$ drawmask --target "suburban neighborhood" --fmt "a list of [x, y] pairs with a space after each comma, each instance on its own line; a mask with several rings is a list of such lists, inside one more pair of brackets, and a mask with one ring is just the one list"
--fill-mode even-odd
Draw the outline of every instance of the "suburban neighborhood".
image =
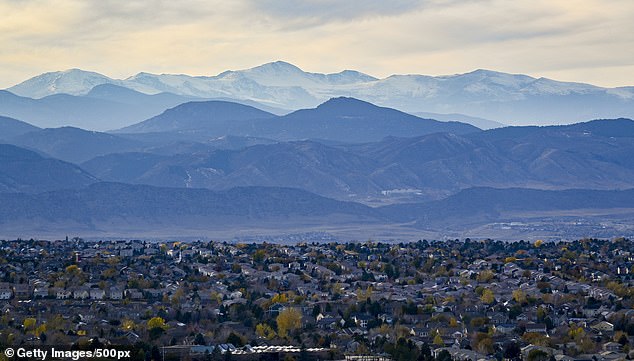
[[297, 242], [292, 244], [197, 241], [85, 240], [77, 238], [60, 240], [0, 240], [0, 346], [70, 345], [80, 348], [114, 345], [133, 348], [132, 359], [283, 360], [432, 361], [522, 360], [529, 361], [610, 361], [632, 359], [634, 327], [633, 289], [634, 249], [631, 240], [620, 238], [609, 240], [585, 239], [569, 242], [469, 240], [421, 241], [408, 243], [366, 242], [337, 243]]

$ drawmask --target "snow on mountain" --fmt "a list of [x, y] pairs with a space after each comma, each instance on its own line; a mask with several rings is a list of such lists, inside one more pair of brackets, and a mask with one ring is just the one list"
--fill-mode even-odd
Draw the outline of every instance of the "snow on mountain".
[[[517, 74], [510, 74], [480, 69], [468, 73], [442, 76], [408, 75], [394, 75], [381, 79], [351, 70], [328, 74], [306, 72], [294, 65], [281, 61], [277, 61], [248, 69], [223, 72], [214, 76], [193, 76], [178, 74], [162, 74], [140, 73], [123, 80], [112, 79], [100, 74], [75, 69], [62, 72], [46, 73], [28, 80], [9, 89], [12, 93], [35, 98], [60, 93], [84, 95], [95, 86], [106, 83], [114, 84], [150, 94], [165, 92], [192, 97], [250, 100], [278, 108], [291, 110], [314, 107], [330, 98], [342, 96], [352, 97], [408, 112], [456, 113], [488, 119], [507, 124], [548, 124], [579, 121], [596, 118], [634, 117], [634, 87], [603, 88], [587, 84], [563, 82]], [[578, 111], [581, 104], [583, 111]]]
[[560, 82], [544, 78], [539, 78], [529, 84], [522, 89], [525, 92], [534, 95], [544, 95], [548, 94], [561, 95], [565, 95], [574, 93], [581, 94], [589, 94], [597, 91], [601, 91], [601, 88], [592, 85], [570, 82]]
[[17, 95], [38, 99], [49, 95], [61, 93], [75, 95], [82, 95], [87, 93], [95, 86], [108, 83], [115, 85], [118, 81], [98, 73], [86, 71], [78, 69], [70, 69], [65, 71], [49, 72], [32, 78], [12, 87], [7, 90]]
[[276, 61], [245, 70], [237, 71], [228, 71], [219, 75], [219, 77], [237, 73], [245, 76], [261, 84], [272, 86], [294, 87], [299, 86], [308, 89], [326, 87], [335, 85], [356, 84], [371, 81], [376, 81], [377, 79], [368, 75], [358, 72], [349, 70], [345, 70], [339, 73], [330, 74], [326, 74], [305, 72], [296, 66], [286, 62], [280, 61]]
[[626, 100], [629, 99], [634, 99], [634, 86], [629, 86], [631, 87], [620, 87], [608, 89], [607, 92], [608, 94], [615, 95], [622, 98]]

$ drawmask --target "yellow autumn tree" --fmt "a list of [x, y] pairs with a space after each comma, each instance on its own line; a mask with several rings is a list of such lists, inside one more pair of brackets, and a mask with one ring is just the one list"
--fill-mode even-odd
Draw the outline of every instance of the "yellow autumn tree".
[[130, 331], [134, 329], [136, 325], [135, 326], [135, 322], [129, 319], [124, 319], [121, 323], [121, 329], [125, 331]]
[[275, 331], [267, 324], [266, 324], [261, 323], [256, 326], [256, 331], [255, 331], [258, 336], [262, 338], [266, 338], [268, 340], [272, 340], [276, 335]]
[[452, 327], [457, 327], [458, 325], [457, 321], [455, 317], [451, 317], [449, 321], [449, 326]]
[[482, 282], [488, 282], [495, 277], [495, 274], [490, 270], [482, 270], [477, 276], [477, 281]]
[[163, 318], [159, 317], [154, 317], [149, 320], [148, 319], [147, 325], [148, 329], [152, 329], [157, 328], [167, 329], [167, 326]]
[[440, 334], [436, 334], [436, 335], [433, 340], [433, 344], [437, 346], [444, 345], [444, 342]]
[[480, 298], [483, 303], [488, 304], [492, 304], [495, 300], [495, 298], [493, 292], [489, 289], [485, 289], [482, 294], [481, 298]]
[[369, 299], [371, 298], [373, 291], [371, 286], [368, 286], [365, 291], [360, 288], [359, 287], [356, 291], [356, 295], [359, 302], [364, 302]]
[[36, 322], [37, 322], [35, 318], [25, 318], [23, 322], [23, 327], [26, 332], [33, 331], [35, 330], [36, 326]]
[[569, 332], [568, 331], [568, 336], [572, 339], [576, 341], [580, 340], [585, 337], [586, 334], [584, 329], [582, 327], [578, 327], [574, 325], [572, 327], [571, 325]]
[[41, 324], [41, 325], [37, 327], [34, 331], [34, 335], [37, 337], [39, 337], [41, 334], [46, 332], [47, 328], [46, 324]]
[[278, 335], [283, 338], [287, 337], [288, 333], [292, 331], [301, 327], [301, 321], [302, 315], [297, 309], [293, 308], [286, 308], [280, 312], [276, 319], [278, 331]]
[[272, 297], [270, 302], [271, 304], [278, 303], [286, 303], [288, 302], [288, 298], [286, 294], [284, 293], [280, 294], [276, 294]]
[[522, 304], [526, 302], [527, 300], [527, 298], [526, 293], [519, 289], [512, 291], [512, 293], [513, 299], [518, 303]]

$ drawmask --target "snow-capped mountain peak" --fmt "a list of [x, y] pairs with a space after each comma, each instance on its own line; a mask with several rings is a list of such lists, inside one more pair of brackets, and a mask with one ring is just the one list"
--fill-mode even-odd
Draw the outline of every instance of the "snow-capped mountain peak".
[[292, 110], [314, 107], [331, 98], [342, 97], [351, 97], [408, 112], [423, 112], [445, 114], [462, 114], [496, 121], [507, 124], [543, 124], [579, 121], [600, 117], [605, 118], [634, 117], [634, 87], [604, 88], [587, 84], [563, 82], [519, 74], [511, 74], [483, 69], [478, 69], [467, 73], [441, 76], [415, 75], [394, 75], [381, 79], [353, 70], [349, 70], [328, 74], [307, 72], [288, 62], [276, 61], [247, 69], [226, 71], [214, 76], [192, 76], [180, 74], [155, 74], [142, 72], [123, 80], [112, 79], [101, 74], [77, 69], [41, 74], [7, 90], [18, 95], [34, 98], [60, 93], [79, 95], [87, 94], [93, 87], [103, 84], [113, 84], [149, 94], [165, 92], [192, 97], [249, 100], [280, 109]]
[[15, 94], [35, 98], [41, 98], [49, 95], [61, 93], [76, 95], [82, 95], [87, 93], [95, 86], [107, 83], [116, 83], [116, 81], [104, 75], [94, 72], [77, 69], [69, 69], [64, 71], [48, 72], [32, 78], [26, 81], [8, 89], [10, 91]]

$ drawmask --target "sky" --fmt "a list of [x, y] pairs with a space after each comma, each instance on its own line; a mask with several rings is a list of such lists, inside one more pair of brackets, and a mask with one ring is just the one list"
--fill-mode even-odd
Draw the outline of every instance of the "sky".
[[306, 71], [327, 73], [353, 69], [378, 77], [400, 74], [446, 75], [485, 69], [608, 86], [634, 86], [634, 0], [364, 0], [360, 1], [330, 0], [64, 0], [0, 0], [0, 88], [5, 88], [44, 72], [77, 68], [98, 72], [114, 78], [124, 78], [140, 72], [215, 75], [223, 71], [243, 69], [278, 60], [290, 62]]

